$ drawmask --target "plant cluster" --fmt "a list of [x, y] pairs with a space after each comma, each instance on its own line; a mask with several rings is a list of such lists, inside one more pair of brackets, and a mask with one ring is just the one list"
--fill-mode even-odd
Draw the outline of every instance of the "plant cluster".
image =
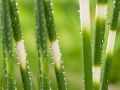
[[[106, 22], [107, 16], [107, 14], [108, 0], [97, 0], [96, 3], [96, 11], [95, 18], [94, 43], [93, 54], [92, 53], [92, 48], [91, 43], [92, 45], [91, 39], [90, 14], [89, 0], [80, 0], [80, 13], [81, 25], [82, 43], [83, 62], [84, 68], [84, 89], [87, 90], [99, 90], [100, 87], [100, 90], [108, 90], [109, 79], [110, 75], [112, 59], [113, 57], [113, 53], [115, 41], [116, 34], [118, 22], [119, 16], [120, 4], [120, 0], [114, 0], [113, 4], [112, 17], [111, 21], [110, 26], [109, 34], [107, 43], [106, 56], [105, 61], [102, 67], [104, 67], [103, 72], [104, 73], [101, 73], [101, 69], [102, 55], [103, 48], [104, 36]], [[92, 66], [92, 62], [93, 60], [93, 64]], [[92, 54], [93, 55], [93, 59], [92, 56]], [[93, 75], [93, 79], [92, 77]]]
[[[101, 65], [102, 59], [102, 55], [103, 47], [106, 22], [107, 16], [108, 0], [96, 0], [95, 26], [94, 31], [94, 41], [91, 40], [92, 36], [91, 37], [90, 6], [90, 0], [79, 0], [80, 8], [80, 12], [79, 10], [80, 16], [81, 30], [82, 50], [83, 66], [84, 86], [84, 90], [108, 90], [111, 67], [113, 57], [113, 53], [116, 35], [120, 11], [120, 0], [114, 0], [113, 5], [112, 15], [111, 22], [109, 25], [110, 27], [108, 39], [107, 43], [106, 56], [104, 64]], [[39, 71], [38, 80], [38, 89], [41, 90], [51, 90], [52, 88], [50, 84], [49, 69], [49, 64], [47, 48], [47, 35], [49, 39], [51, 53], [53, 60], [56, 77], [57, 82], [58, 90], [67, 90], [67, 86], [63, 62], [61, 56], [60, 48], [59, 46], [56, 28], [55, 26], [52, 7], [51, 6], [52, 4], [50, 0], [35, 0], [35, 18], [36, 44], [38, 56], [38, 73]], [[17, 8], [17, 4], [18, 4], [16, 0], [0, 0], [0, 18], [2, 45], [3, 53], [4, 65], [4, 69], [6, 84], [6, 90], [17, 90], [15, 76], [15, 70], [13, 56], [12, 35], [14, 36], [15, 46], [16, 51], [20, 69], [22, 82], [24, 90], [32, 90], [33, 88], [32, 82], [31, 80], [29, 63], [27, 59], [27, 54], [25, 48], [22, 32], [21, 25], [19, 19], [19, 11]], [[92, 48], [92, 42], [94, 47]], [[102, 67], [103, 67], [103, 73], [101, 67]], [[92, 49], [93, 49], [93, 53], [92, 54]]]
[[[3, 53], [4, 61], [4, 65], [6, 84], [6, 89], [9, 90], [16, 90], [17, 88], [15, 84], [14, 67], [13, 53], [12, 44], [12, 33], [13, 31], [14, 41], [15, 39], [16, 50], [18, 58], [19, 64], [22, 80], [24, 90], [32, 90], [32, 85], [29, 68], [29, 64], [27, 59], [27, 55], [25, 50], [24, 41], [23, 39], [21, 27], [18, 14], [19, 12], [17, 8], [17, 4], [16, 0], [1, 0], [1, 22], [2, 40]], [[51, 4], [50, 0], [35, 0], [35, 9], [36, 25], [35, 30], [36, 28], [36, 42], [38, 55], [39, 73], [38, 85], [40, 90], [51, 90], [49, 75], [48, 60], [47, 48], [47, 44], [46, 37], [47, 39], [47, 34], [46, 32], [48, 31], [49, 40], [50, 40], [51, 51], [53, 59], [55, 69], [56, 77], [58, 85], [58, 89], [61, 90], [65, 90], [67, 89], [64, 74], [64, 68], [62, 64], [61, 55], [58, 42], [56, 30], [54, 22], [53, 15], [52, 11]]]

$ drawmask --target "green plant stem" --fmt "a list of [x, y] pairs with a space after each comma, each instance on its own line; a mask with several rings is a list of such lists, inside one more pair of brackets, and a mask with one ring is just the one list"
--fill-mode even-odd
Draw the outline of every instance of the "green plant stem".
[[50, 42], [52, 42], [56, 40], [57, 38], [57, 34], [54, 21], [53, 15], [52, 10], [53, 12], [51, 5], [51, 1], [49, 0], [44, 0], [45, 4], [45, 16], [47, 28], [49, 38]]
[[19, 12], [16, 5], [17, 5], [17, 4], [16, 0], [9, 0], [10, 8], [10, 16], [12, 25], [13, 33], [16, 45], [17, 54], [20, 65], [20, 68], [22, 80], [24, 90], [31, 90], [32, 88], [30, 77], [29, 72], [28, 68], [29, 69], [27, 66], [26, 58], [26, 54], [24, 44], [22, 37], [22, 33], [20, 24], [19, 19], [18, 12], [19, 14]]
[[45, 16], [47, 29], [48, 33], [48, 38], [49, 36], [50, 43], [52, 54], [54, 65], [56, 76], [58, 88], [58, 90], [66, 90], [67, 89], [66, 84], [65, 78], [66, 79], [64, 76], [64, 68], [62, 64], [61, 57], [61, 55], [58, 42], [56, 30], [54, 20], [52, 10], [53, 12], [51, 5], [51, 1], [49, 0], [44, 0], [45, 6]]
[[11, 28], [11, 24], [9, 16], [10, 16], [9, 7], [9, 1], [7, 0], [1, 0], [1, 28], [2, 34], [1, 32], [2, 36], [2, 43], [3, 51], [4, 65], [5, 76], [6, 82], [6, 89], [9, 90], [15, 90], [16, 88], [15, 84], [14, 81], [15, 83], [14, 76], [14, 66], [13, 57], [12, 42], [12, 37]]
[[39, 90], [50, 90], [51, 86], [50, 88], [49, 79], [49, 72], [48, 61], [47, 46], [47, 42], [46, 35], [47, 37], [46, 30], [47, 32], [46, 27], [45, 20], [44, 5], [44, 0], [36, 0], [35, 7], [36, 7], [35, 11], [36, 19], [36, 39], [38, 54], [39, 71], [39, 84], [38, 82], [39, 86]]
[[82, 50], [83, 64], [84, 82], [84, 90], [93, 90], [93, 86], [92, 73], [92, 57], [91, 53], [92, 55], [91, 46], [91, 42], [90, 38], [91, 40], [90, 25], [90, 11], [89, 4], [89, 0], [81, 0], [79, 1], [80, 5], [80, 13], [81, 27], [82, 41]]
[[94, 41], [94, 45], [93, 60], [94, 64], [93, 69], [93, 74], [94, 72], [93, 77], [93, 82], [94, 90], [99, 90], [100, 82], [100, 74], [101, 70], [100, 70], [102, 58], [103, 45], [104, 39], [105, 26], [106, 22], [107, 9], [108, 5], [107, 4], [108, 0], [97, 0], [96, 3], [96, 9], [95, 24], [95, 32]]
[[18, 42], [22, 40], [22, 32], [21, 28], [18, 14], [19, 14], [19, 10], [17, 8], [17, 4], [16, 0], [9, 0], [10, 6], [10, 15], [12, 23], [13, 33], [15, 41]]
[[106, 55], [105, 63], [104, 68], [103, 74], [102, 77], [103, 75], [102, 79], [101, 90], [108, 90], [109, 79], [110, 75], [111, 67], [112, 62], [113, 54], [114, 47], [116, 34], [118, 22], [119, 13], [120, 7], [120, 0], [114, 0], [114, 5], [113, 9], [112, 18], [110, 26], [110, 30], [109, 33], [107, 46]]

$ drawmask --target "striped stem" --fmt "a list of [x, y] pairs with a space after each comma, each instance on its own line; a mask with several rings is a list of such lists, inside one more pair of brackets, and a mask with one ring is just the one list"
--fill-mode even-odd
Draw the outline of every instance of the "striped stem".
[[23, 42], [22, 35], [21, 26], [20, 25], [19, 18], [18, 14], [19, 12], [17, 8], [17, 4], [16, 0], [9, 0], [10, 6], [10, 16], [12, 24], [13, 33], [16, 45], [16, 48], [19, 64], [20, 62], [19, 66], [20, 64], [20, 68], [22, 80], [24, 90], [31, 90], [32, 89], [32, 85], [30, 84], [32, 84], [30, 79], [31, 79], [29, 74], [29, 70], [27, 69], [29, 69], [27, 65], [27, 60], [26, 55], [27, 55], [25, 51], [24, 40]]
[[108, 0], [97, 0], [96, 5], [96, 9], [95, 24], [95, 34], [94, 39], [95, 37], [94, 41], [94, 45], [93, 60], [94, 64], [93, 69], [93, 74], [94, 72], [93, 77], [93, 82], [94, 90], [99, 90], [100, 82], [101, 65], [102, 57], [102, 53], [103, 47], [104, 37], [105, 27], [106, 21], [107, 9], [108, 5], [107, 4]]
[[108, 90], [109, 79], [110, 75], [111, 67], [112, 62], [113, 54], [114, 47], [116, 34], [118, 22], [119, 13], [120, 7], [120, 0], [114, 0], [114, 4], [112, 18], [110, 28], [108, 39], [107, 47], [106, 54], [105, 64], [103, 73], [102, 77], [103, 75], [102, 80], [101, 90]]
[[47, 29], [50, 42], [50, 43], [52, 54], [54, 65], [56, 76], [58, 88], [58, 90], [66, 90], [67, 89], [66, 84], [67, 84], [65, 80], [66, 79], [64, 75], [65, 71], [64, 73], [64, 67], [61, 60], [61, 55], [59, 46], [57, 36], [55, 25], [53, 15], [51, 4], [52, 4], [50, 0], [44, 0], [45, 4], [45, 16]]
[[84, 90], [93, 90], [93, 86], [92, 75], [92, 57], [91, 52], [92, 54], [91, 47], [91, 42], [90, 38], [91, 40], [90, 25], [90, 11], [89, 4], [89, 0], [80, 0], [80, 12], [81, 26], [82, 41], [82, 50], [83, 64], [84, 78]]
[[44, 4], [44, 0], [35, 0], [35, 4], [36, 10], [35, 8], [36, 22], [36, 39], [38, 54], [39, 70], [39, 90], [50, 90], [51, 86], [50, 88], [49, 73], [48, 61], [47, 46], [47, 41], [46, 36], [47, 36], [46, 32], [47, 32], [46, 28], [45, 19]]
[[1, 12], [1, 28], [2, 34], [1, 32], [2, 36], [2, 43], [3, 51], [4, 65], [5, 76], [6, 82], [6, 90], [14, 90], [16, 89], [15, 85], [14, 81], [15, 83], [14, 76], [14, 65], [13, 58], [12, 43], [12, 35], [10, 18], [9, 5], [9, 1], [7, 0], [1, 0], [1, 9], [2, 7]]

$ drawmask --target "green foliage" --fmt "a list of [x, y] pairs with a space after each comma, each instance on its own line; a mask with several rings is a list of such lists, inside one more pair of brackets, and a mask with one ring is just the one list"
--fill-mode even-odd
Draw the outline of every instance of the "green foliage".
[[[50, 42], [51, 43], [57, 42], [58, 45], [57, 34], [54, 21], [53, 15], [53, 11], [51, 6], [52, 4], [50, 0], [44, 0], [45, 12], [46, 25], [48, 33], [48, 35]], [[54, 56], [56, 55], [53, 55], [52, 55], [54, 64], [55, 72], [57, 81], [58, 89], [59, 90], [66, 90], [67, 88], [66, 84], [67, 84], [65, 80], [66, 78], [64, 74], [65, 72], [62, 59], [61, 60], [61, 56], [62, 55], [60, 55], [59, 60], [55, 60]], [[60, 46], [54, 46], [53, 48], [51, 44], [51, 51], [53, 54], [54, 52], [54, 51], [54, 49], [58, 49], [56, 47], [60, 48], [58, 47]], [[56, 61], [61, 61], [59, 63], [60, 67], [58, 69]], [[62, 54], [59, 52], [61, 51], [57, 51], [57, 52], [54, 53], [57, 53], [58, 54], [55, 54], [59, 56], [59, 54]]]
[[19, 14], [19, 10], [17, 8], [17, 4], [16, 0], [9, 0], [10, 4], [10, 12], [11, 16], [10, 14], [11, 20], [13, 31], [14, 38], [16, 42], [23, 40], [22, 39], [22, 33], [19, 19], [18, 14]]
[[[109, 52], [106, 51], [106, 53], [105, 64], [103, 73], [102, 78], [101, 90], [108, 90], [109, 79], [110, 75], [111, 67], [113, 56], [113, 55], [114, 45], [113, 48], [112, 46], [113, 50], [109, 50], [111, 51]], [[116, 35], [111, 37], [110, 37], [110, 32], [111, 30], [113, 32], [113, 30], [116, 34], [117, 28], [119, 15], [120, 5], [120, 1], [119, 0], [115, 0], [113, 4], [114, 4], [113, 9], [112, 17], [111, 21], [110, 28], [111, 29], [109, 32], [108, 40], [109, 40], [109, 37], [111, 38], [116, 38]], [[115, 43], [114, 39], [112, 40], [114, 41], [110, 41], [113, 43]], [[108, 46], [107, 44], [107, 50], [109, 46], [109, 45]], [[109, 41], [108, 41], [108, 45], [109, 43]]]
[[13, 56], [12, 41], [11, 24], [9, 16], [10, 15], [9, 8], [9, 1], [7, 0], [1, 0], [1, 28], [2, 34], [1, 32], [2, 36], [2, 43], [3, 51], [4, 65], [4, 70], [6, 82], [6, 89], [9, 90], [13, 90], [15, 89], [14, 78], [14, 67]]
[[[82, 82], [83, 74], [83, 70], [82, 72], [83, 67], [82, 63], [81, 44], [80, 46], [81, 41], [80, 34], [78, 33], [80, 29], [79, 17], [79, 13], [77, 12], [79, 8], [78, 0], [61, 0], [55, 1], [57, 0], [52, 0], [53, 4], [54, 14], [53, 12], [54, 18], [54, 22], [56, 26], [58, 35], [54, 37], [50, 39], [51, 41], [57, 38], [57, 36], [58, 36], [60, 40], [59, 39], [60, 48], [61, 46], [62, 57], [64, 60], [65, 67], [66, 71], [67, 81], [67, 86], [68, 90], [82, 90], [83, 86], [83, 83], [84, 79]], [[16, 27], [15, 30], [18, 28], [18, 30], [22, 27], [23, 34], [21, 35], [24, 37], [26, 50], [27, 54], [27, 58], [28, 58], [31, 71], [30, 76], [32, 76], [33, 88], [33, 90], [38, 90], [38, 85], [40, 84], [37, 84], [38, 80], [38, 62], [37, 57], [38, 55], [38, 60], [41, 56], [41, 53], [38, 53], [38, 48], [36, 51], [36, 46], [35, 39], [36, 41], [35, 34], [35, 17], [34, 12], [35, 14], [34, 4], [34, 0], [18, 0], [18, 7], [20, 12], [19, 15], [19, 19], [21, 23], [20, 27]], [[118, 26], [118, 31], [117, 33], [115, 47], [111, 71], [110, 84], [111, 82], [113, 83], [108, 86], [113, 90], [115, 90], [115, 86], [119, 90], [120, 86], [119, 79], [120, 81], [119, 72], [120, 65], [119, 64], [120, 44], [119, 40], [120, 36], [119, 28]], [[50, 51], [48, 50], [49, 46], [47, 42], [48, 42], [46, 37], [46, 42], [45, 40], [47, 51], [46, 56], [48, 53], [47, 59], [47, 63], [49, 63], [48, 68], [50, 80], [48, 80], [52, 88], [52, 90], [56, 90], [58, 88], [56, 78], [55, 80], [54, 63], [52, 66], [53, 60], [52, 62]], [[15, 75], [13, 72], [13, 76], [15, 76], [16, 81], [15, 81], [17, 88], [17, 90], [21, 90], [23, 88], [20, 73], [20, 69], [18, 66], [16, 56], [17, 56], [15, 50], [12, 49], [14, 56], [13, 58], [15, 66]], [[0, 42], [0, 89], [2, 88], [3, 90], [6, 88], [5, 83], [4, 76], [3, 58], [2, 45]], [[104, 50], [102, 56], [105, 56], [105, 51], [106, 47], [105, 43], [107, 42], [107, 37], [108, 33], [107, 33], [110, 28], [111, 27], [107, 24], [110, 23], [110, 22], [112, 14], [111, 15], [112, 5], [112, 1], [107, 2], [109, 3], [108, 10], [108, 16], [106, 22], [106, 30], [104, 40]], [[90, 0], [91, 4], [91, 28], [94, 29], [94, 24], [95, 4], [96, 4], [94, 0]], [[15, 47], [12, 42], [12, 38], [11, 40], [11, 44], [13, 48]], [[19, 37], [15, 41], [20, 40], [21, 36]], [[39, 49], [43, 47], [41, 46], [40, 45], [40, 41], [39, 43]], [[13, 37], [17, 37], [19, 35], [17, 35]], [[29, 70], [25, 71], [29, 73]], [[93, 31], [91, 31], [93, 36]], [[1, 33], [0, 37], [3, 34]], [[14, 19], [14, 15], [12, 15]], [[28, 77], [28, 79], [30, 78], [32, 77]], [[114, 87], [110, 87], [113, 85]], [[0, 23], [2, 23], [1, 20]], [[57, 31], [53, 32], [56, 33], [56, 32]], [[94, 37], [95, 36], [91, 37], [94, 38]], [[104, 62], [104, 61], [105, 60], [101, 61]], [[0, 20], [2, 19], [1, 17]]]
[[46, 33], [46, 28], [45, 19], [44, 4], [44, 0], [36, 0], [35, 3], [36, 1], [35, 5], [36, 9], [35, 8], [36, 20], [36, 39], [38, 54], [39, 71], [39, 81], [38, 85], [40, 90], [42, 89], [43, 90], [48, 90], [50, 89], [49, 78], [49, 71], [48, 64], [49, 66], [48, 59], [47, 48]]
[[[19, 64], [20, 68], [21, 76], [24, 90], [31, 90], [32, 89], [32, 85], [30, 84], [32, 84], [30, 80], [29, 70], [28, 72], [29, 69], [26, 61], [26, 54], [24, 60], [25, 62], [25, 66], [23, 69], [23, 63], [21, 63], [21, 60], [23, 62], [23, 59], [21, 59], [25, 56], [22, 56], [27, 53], [24, 53], [25, 49], [25, 47], [20, 44], [21, 45], [17, 46], [17, 43], [21, 42], [22, 40], [23, 42], [22, 37], [22, 33], [20, 23], [18, 14], [19, 12], [17, 8], [17, 4], [16, 0], [9, 0], [9, 2], [10, 6], [9, 4], [10, 10], [10, 15], [12, 26], [11, 24], [13, 31], [14, 37], [16, 45], [16, 50], [18, 58], [20, 65]], [[21, 52], [19, 50], [20, 48], [23, 54], [21, 54]]]
[[45, 4], [45, 13], [46, 25], [48, 32], [48, 34], [50, 42], [55, 41], [57, 39], [57, 35], [54, 21], [53, 16], [53, 11], [51, 7], [51, 3], [52, 4], [50, 0], [44, 0]]

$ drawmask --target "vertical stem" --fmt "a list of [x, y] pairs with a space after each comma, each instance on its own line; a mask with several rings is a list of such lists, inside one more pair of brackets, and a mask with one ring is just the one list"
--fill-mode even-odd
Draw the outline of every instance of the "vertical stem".
[[107, 9], [108, 5], [107, 4], [108, 0], [97, 0], [96, 5], [96, 9], [95, 24], [95, 34], [94, 39], [95, 37], [94, 41], [95, 39], [94, 44], [93, 60], [94, 64], [93, 69], [93, 74], [94, 72], [93, 77], [93, 82], [94, 90], [99, 90], [100, 82], [100, 77], [101, 67], [102, 53], [103, 47], [104, 37], [105, 27], [106, 21]]
[[[0, 22], [1, 20], [1, 0], [0, 1]], [[0, 23], [0, 31], [1, 29], [1, 21]]]
[[32, 84], [30, 79], [29, 70], [28, 71], [29, 68], [27, 66], [27, 57], [26, 59], [27, 55], [25, 51], [24, 40], [23, 42], [22, 35], [21, 26], [20, 25], [19, 18], [18, 14], [19, 12], [16, 5], [17, 5], [17, 4], [16, 0], [9, 0], [10, 6], [10, 16], [12, 24], [13, 33], [16, 45], [17, 54], [19, 62], [22, 80], [24, 90], [31, 90], [32, 89], [32, 85], [30, 84]]
[[105, 64], [104, 69], [102, 80], [101, 90], [108, 90], [109, 79], [111, 68], [112, 61], [113, 55], [113, 53], [115, 41], [116, 34], [118, 22], [119, 13], [120, 7], [120, 0], [114, 0], [114, 5], [113, 10], [111, 23], [110, 28], [108, 39], [107, 47], [106, 54]]
[[42, 90], [50, 90], [51, 86], [50, 88], [49, 79], [49, 74], [48, 59], [47, 49], [47, 45], [46, 34], [47, 36], [46, 31], [47, 31], [46, 28], [45, 20], [44, 5], [44, 1], [42, 0], [36, 0], [35, 3], [36, 1], [35, 5], [36, 9], [35, 11], [36, 17], [36, 39], [38, 54], [39, 70], [39, 89]]
[[90, 38], [91, 40], [90, 25], [90, 11], [89, 4], [89, 0], [80, 0], [80, 12], [81, 26], [82, 40], [82, 52], [83, 62], [84, 76], [84, 90], [93, 90], [93, 86], [92, 75], [92, 57], [91, 52], [92, 54], [91, 49], [91, 43]]
[[7, 0], [1, 0], [1, 9], [2, 7], [1, 12], [1, 28], [2, 34], [1, 32], [2, 36], [2, 43], [3, 51], [4, 65], [5, 76], [6, 82], [6, 89], [9, 90], [15, 90], [16, 88], [14, 82], [14, 65], [13, 58], [12, 43], [12, 37], [11, 28], [11, 24], [9, 16], [10, 16], [9, 7], [9, 1]]
[[47, 28], [49, 38], [50, 42], [50, 43], [52, 54], [54, 65], [56, 76], [58, 88], [58, 90], [66, 90], [67, 89], [66, 84], [65, 78], [66, 79], [64, 75], [64, 66], [62, 65], [61, 56], [60, 50], [58, 42], [56, 30], [53, 16], [51, 5], [51, 1], [49, 0], [44, 0], [45, 4], [45, 16]]

